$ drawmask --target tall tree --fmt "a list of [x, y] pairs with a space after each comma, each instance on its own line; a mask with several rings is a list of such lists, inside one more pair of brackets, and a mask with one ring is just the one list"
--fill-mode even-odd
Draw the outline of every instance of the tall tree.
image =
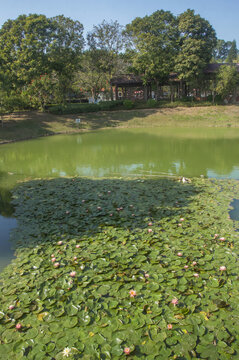
[[214, 49], [213, 50], [213, 57], [214, 61], [221, 62], [225, 62], [226, 58], [227, 59], [230, 47], [231, 47], [231, 41], [226, 41], [221, 39], [217, 39], [216, 45]]
[[237, 49], [236, 40], [233, 40], [231, 44], [231, 46], [229, 50], [228, 55], [227, 61], [230, 63], [233, 63], [233, 61], [237, 60], [238, 51]]
[[61, 84], [62, 98], [66, 93], [68, 87], [74, 72], [78, 68], [79, 60], [79, 56], [84, 46], [83, 28], [82, 24], [69, 18], [63, 16], [59, 16], [52, 18], [48, 18], [43, 15], [31, 14], [29, 15], [21, 15], [15, 20], [8, 20], [2, 27], [0, 31], [0, 60], [1, 68], [8, 76], [14, 89], [23, 88], [31, 83], [31, 79], [38, 79], [41, 75], [54, 73], [58, 75], [58, 80]]
[[236, 95], [236, 91], [239, 86], [239, 74], [235, 65], [231, 64], [233, 65], [225, 65], [221, 66], [217, 75], [216, 93], [217, 92], [224, 99], [228, 98], [228, 96], [231, 96], [233, 101], [234, 100]]
[[4, 23], [0, 31], [0, 60], [2, 69], [9, 77], [14, 87], [20, 87], [29, 82], [33, 78], [48, 71], [49, 67], [48, 60], [47, 61], [49, 48], [53, 33], [53, 27], [51, 21], [43, 15], [30, 14], [29, 16], [23, 15], [19, 16], [16, 20], [9, 20]]
[[101, 92], [102, 88], [107, 89], [108, 85], [107, 76], [106, 78], [104, 68], [102, 68], [102, 57], [105, 57], [106, 55], [104, 50], [93, 49], [93, 50], [86, 50], [81, 59], [81, 68], [76, 75], [74, 85], [75, 89], [79, 90], [79, 88], [83, 88], [87, 92], [91, 93], [92, 98], [97, 99], [99, 93]]
[[[94, 26], [92, 31], [87, 34], [87, 40], [89, 48], [92, 51], [100, 50], [101, 58], [97, 61], [101, 63], [101, 70], [104, 71], [106, 77], [108, 82], [109, 82], [112, 76], [119, 72], [122, 61], [120, 55], [125, 46], [126, 37], [123, 33], [123, 27], [116, 21], [106, 22], [105, 20], [100, 24]], [[111, 88], [111, 98], [113, 97], [113, 93]]]
[[152, 15], [134, 19], [130, 24], [126, 25], [126, 32], [131, 40], [132, 48], [131, 54], [132, 62], [132, 66], [136, 73], [143, 75], [144, 82], [147, 83], [148, 80], [154, 79], [157, 83], [162, 81], [169, 76], [169, 72], [173, 70], [175, 56], [178, 50], [178, 39], [179, 35], [177, 25], [177, 21], [171, 12], [160, 10], [153, 13]]
[[187, 81], [193, 83], [195, 79], [199, 79], [203, 74], [203, 70], [210, 61], [212, 57], [213, 50], [216, 44], [216, 35], [214, 30], [208, 21], [198, 15], [194, 14], [194, 10], [189, 9], [178, 16], [178, 26], [180, 33], [180, 49], [176, 59], [175, 71], [179, 73], [179, 78], [182, 78]]

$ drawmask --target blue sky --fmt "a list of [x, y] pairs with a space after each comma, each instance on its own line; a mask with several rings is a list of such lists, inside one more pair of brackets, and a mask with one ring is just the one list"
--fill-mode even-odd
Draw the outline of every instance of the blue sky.
[[189, 8], [194, 10], [203, 17], [209, 21], [216, 31], [218, 38], [226, 40], [231, 40], [235, 39], [239, 49], [239, 0], [169, 0], [165, 1], [157, 0], [67, 0], [0, 0], [1, 7], [0, 16], [0, 26], [8, 19], [14, 19], [21, 14], [27, 14], [31, 13], [44, 14], [49, 17], [62, 14], [75, 20], [79, 20], [84, 26], [86, 32], [91, 30], [94, 24], [100, 24], [104, 19], [107, 21], [114, 20], [118, 20], [120, 24], [124, 25], [130, 22], [137, 16], [141, 17], [152, 14], [155, 11], [161, 9], [171, 11], [175, 16]]

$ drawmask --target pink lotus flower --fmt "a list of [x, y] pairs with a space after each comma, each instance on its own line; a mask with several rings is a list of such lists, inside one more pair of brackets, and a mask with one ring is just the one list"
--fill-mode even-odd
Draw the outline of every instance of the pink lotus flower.
[[180, 223], [179, 222], [178, 227], [181, 227], [183, 225]]
[[78, 244], [77, 243], [76, 248], [80, 248], [80, 245]]
[[54, 258], [55, 256], [56, 255], [52, 254], [51, 257]]
[[74, 255], [73, 260], [76, 261], [77, 259], [76, 255], [75, 257]]
[[151, 276], [147, 273], [146, 272], [144, 276], [146, 277], [144, 278], [149, 278]]
[[54, 258], [53, 258], [50, 260], [54, 263], [56, 260], [55, 256]]
[[188, 269], [188, 267], [190, 266], [186, 265], [185, 264], [184, 269]]
[[130, 297], [135, 297], [136, 295], [136, 291], [135, 290], [131, 290], [129, 291]]
[[16, 325], [16, 329], [19, 330], [22, 328], [22, 324], [21, 323], [17, 323]]
[[124, 353], [127, 355], [129, 355], [131, 351], [129, 347], [125, 347], [127, 348], [124, 348]]
[[193, 266], [197, 265], [197, 263], [198, 262], [194, 261], [192, 263]]
[[179, 253], [178, 251], [177, 256], [182, 257], [183, 255], [180, 251]]
[[59, 242], [56, 244], [61, 245], [63, 244], [63, 241], [57, 241]]
[[15, 307], [15, 305], [11, 305], [7, 308], [10, 310], [13, 310]]
[[150, 227], [148, 230], [148, 233], [151, 233], [152, 231], [152, 229]]
[[150, 223], [149, 221], [148, 226], [152, 226], [153, 225], [151, 221]]
[[226, 238], [222, 237], [218, 240], [223, 241], [225, 241], [225, 239]]
[[74, 271], [73, 270], [70, 274], [71, 277], [75, 277], [76, 276], [76, 272]]
[[172, 324], [168, 324], [167, 326], [168, 330], [171, 330], [173, 328]]
[[108, 216], [112, 217], [114, 215], [112, 213]]
[[123, 207], [118, 208], [121, 210], [123, 210]]
[[199, 277], [199, 274], [198, 273], [194, 273], [193, 276], [197, 278]]
[[220, 269], [220, 271], [226, 271], [226, 266], [221, 266]]
[[215, 239], [220, 235], [216, 234], [214, 235], [214, 239]]
[[54, 268], [57, 268], [61, 265], [59, 264], [61, 263], [57, 262], [55, 263], [54, 264]]
[[183, 220], [184, 222], [184, 218], [180, 218], [181, 223]]
[[175, 307], [178, 303], [178, 299], [176, 298], [175, 298], [174, 299], [173, 298], [171, 302]]

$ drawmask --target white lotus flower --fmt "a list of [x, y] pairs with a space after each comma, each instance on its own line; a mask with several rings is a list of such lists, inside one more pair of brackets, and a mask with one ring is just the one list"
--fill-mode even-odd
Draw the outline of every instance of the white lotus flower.
[[68, 357], [70, 354], [71, 353], [71, 349], [67, 347], [67, 348], [64, 349], [62, 353], [64, 354], [62, 355]]

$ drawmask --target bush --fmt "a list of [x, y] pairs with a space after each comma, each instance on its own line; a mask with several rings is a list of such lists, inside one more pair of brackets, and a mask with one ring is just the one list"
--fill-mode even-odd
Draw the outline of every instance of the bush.
[[74, 104], [60, 105], [50, 106], [48, 110], [49, 110], [50, 113], [55, 114], [76, 114], [81, 113], [96, 112], [100, 110], [100, 108], [98, 104], [87, 104], [83, 103], [81, 104]]
[[148, 99], [147, 102], [147, 106], [150, 107], [156, 107], [158, 104], [156, 100], [152, 99]]
[[124, 108], [128, 109], [132, 109], [134, 106], [134, 105], [133, 101], [129, 100], [124, 100], [123, 103]]
[[98, 105], [100, 108], [100, 110], [113, 110], [118, 108], [123, 105], [123, 101], [119, 100], [115, 101], [103, 101], [98, 104]]
[[[222, 96], [220, 95], [216, 95], [214, 99], [215, 104], [222, 104], [223, 102]], [[213, 102], [211, 101], [213, 101], [213, 97], [214, 96], [211, 95], [207, 96], [207, 101]]]
[[13, 94], [15, 95], [6, 96], [4, 97], [2, 106], [7, 112], [11, 112], [15, 110], [20, 110], [29, 109], [29, 105], [26, 98], [19, 94]]

